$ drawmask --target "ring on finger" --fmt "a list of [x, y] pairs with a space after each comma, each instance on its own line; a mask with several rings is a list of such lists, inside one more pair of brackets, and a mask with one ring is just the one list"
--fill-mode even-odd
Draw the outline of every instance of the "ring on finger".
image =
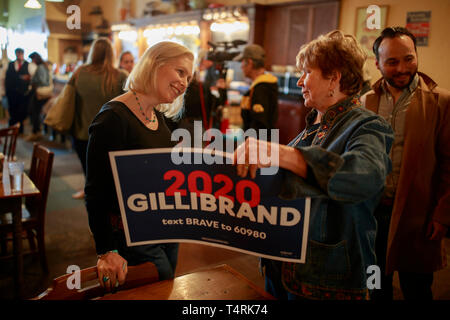
[[104, 277], [103, 275], [103, 282], [105, 283], [111, 279], [109, 277], [105, 275]]

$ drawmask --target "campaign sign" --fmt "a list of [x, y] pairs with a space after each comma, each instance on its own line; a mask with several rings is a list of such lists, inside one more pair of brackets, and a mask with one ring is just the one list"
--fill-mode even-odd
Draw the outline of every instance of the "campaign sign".
[[[278, 197], [282, 182], [282, 170], [273, 175], [258, 175], [255, 179], [237, 177], [236, 167], [231, 164], [230, 154], [220, 153], [224, 164], [208, 164], [196, 161], [177, 165], [172, 161], [171, 154], [172, 149], [147, 149], [141, 150], [110, 152], [110, 158], [127, 242], [128, 246], [173, 242], [195, 242], [238, 251], [262, 257], [284, 261], [304, 263], [305, 259], [309, 219], [310, 199], [283, 200]], [[202, 159], [204, 151], [200, 149], [189, 149], [188, 155]]]

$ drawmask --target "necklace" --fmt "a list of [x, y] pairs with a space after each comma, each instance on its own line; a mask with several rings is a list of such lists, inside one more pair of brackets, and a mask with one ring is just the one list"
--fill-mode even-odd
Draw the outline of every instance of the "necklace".
[[152, 113], [151, 119], [148, 118], [143, 109], [138, 98], [138, 97], [134, 91], [132, 91], [135, 97], [141, 113], [147, 121], [152, 122], [156, 122], [156, 115], [154, 111]]
[[303, 136], [302, 135], [302, 140], [306, 140], [309, 136], [315, 133], [320, 129], [318, 128], [310, 132], [305, 132]]

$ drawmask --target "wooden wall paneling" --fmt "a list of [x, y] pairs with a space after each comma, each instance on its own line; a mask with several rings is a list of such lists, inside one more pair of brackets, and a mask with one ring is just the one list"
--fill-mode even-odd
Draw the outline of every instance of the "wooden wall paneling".
[[[338, 28], [339, 5], [339, 1], [330, 1], [323, 3], [295, 4], [290, 3], [265, 7], [265, 24], [263, 45], [267, 52], [266, 67], [270, 70], [270, 65], [294, 65], [296, 56], [301, 46], [315, 38], [319, 35]], [[257, 37], [259, 34], [255, 35], [251, 32], [251, 36]]]
[[284, 64], [289, 65], [295, 65], [296, 56], [301, 46], [311, 40], [312, 30], [312, 7], [308, 6], [297, 6], [288, 9], [289, 13], [288, 20], [289, 27], [288, 31], [289, 39], [288, 43], [286, 47], [286, 56]]
[[248, 44], [258, 44], [262, 46], [264, 45], [264, 36], [266, 25], [266, 14], [264, 6], [260, 5], [255, 5], [247, 9], [247, 13], [249, 21], [249, 35]]
[[339, 2], [332, 2], [330, 3], [318, 4], [312, 7], [313, 15], [312, 32], [312, 36], [311, 40], [317, 38], [320, 34], [325, 34], [333, 30], [337, 29], [338, 25], [339, 6]]
[[289, 37], [287, 20], [288, 16], [287, 11], [280, 7], [269, 7], [266, 11], [266, 29], [265, 29], [263, 46], [266, 50], [266, 68], [271, 71], [271, 65], [284, 65], [286, 60], [287, 54], [285, 49], [288, 45]]

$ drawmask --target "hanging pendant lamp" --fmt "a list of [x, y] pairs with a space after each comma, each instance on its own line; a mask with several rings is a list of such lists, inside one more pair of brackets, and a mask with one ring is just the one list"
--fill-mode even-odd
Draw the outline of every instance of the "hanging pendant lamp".
[[36, 9], [40, 9], [41, 7], [41, 5], [38, 0], [28, 0], [24, 5], [25, 8]]

